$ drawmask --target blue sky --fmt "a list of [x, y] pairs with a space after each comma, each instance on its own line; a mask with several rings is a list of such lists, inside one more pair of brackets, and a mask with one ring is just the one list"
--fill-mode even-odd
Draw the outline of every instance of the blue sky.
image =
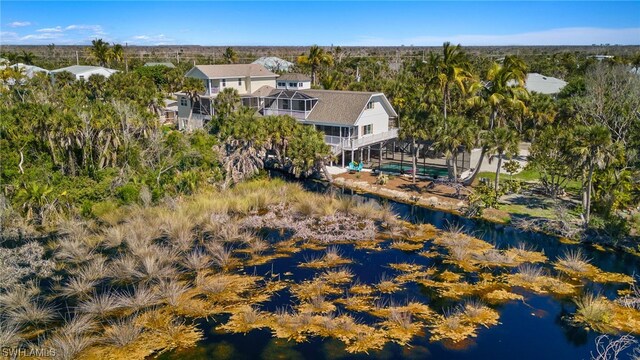
[[86, 44], [96, 37], [111, 42], [145, 45], [177, 44], [212, 45], [375, 45], [440, 45], [445, 41], [470, 45], [585, 45], [606, 43], [640, 45], [640, 1], [570, 1], [500, 2], [478, 1], [439, 2], [431, 1], [394, 2], [375, 1], [337, 2], [290, 1], [286, 2], [155, 1], [41, 2], [1, 0], [0, 5], [0, 44]]

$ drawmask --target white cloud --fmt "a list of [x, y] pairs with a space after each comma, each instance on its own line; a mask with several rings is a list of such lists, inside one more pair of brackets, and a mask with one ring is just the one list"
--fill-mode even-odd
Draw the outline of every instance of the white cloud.
[[613, 29], [585, 27], [581, 28], [563, 28], [515, 34], [496, 35], [486, 34], [462, 34], [447, 36], [421, 36], [397, 39], [378, 37], [360, 37], [351, 45], [360, 46], [391, 46], [404, 45], [427, 46], [437, 46], [447, 41], [469, 46], [480, 45], [493, 45], [497, 46], [504, 45], [577, 45], [608, 44], [633, 45], [640, 44], [640, 28], [633, 28]]
[[62, 35], [58, 33], [40, 33], [38, 34], [30, 34], [22, 37], [19, 39], [24, 41], [28, 40], [46, 40], [57, 39], [62, 37]]
[[87, 31], [99, 34], [104, 34], [104, 32], [101, 26], [99, 25], [77, 25], [73, 24], [75, 25], [70, 25], [65, 27], [64, 31]]
[[44, 28], [36, 30], [36, 32], [54, 32], [58, 33], [63, 31], [63, 30], [60, 25], [55, 27], [51, 28]]
[[15, 21], [8, 24], [6, 25], [9, 27], [15, 28], [16, 27], [23, 27], [31, 25], [31, 22], [25, 21]]
[[155, 35], [138, 35], [134, 36], [127, 42], [132, 44], [147, 45], [165, 45], [174, 43], [175, 41], [174, 39], [166, 37], [164, 34], [159, 34]]
[[19, 38], [18, 34], [15, 32], [6, 31], [2, 31], [1, 33], [0, 31], [0, 43], [4, 44], [18, 40]]

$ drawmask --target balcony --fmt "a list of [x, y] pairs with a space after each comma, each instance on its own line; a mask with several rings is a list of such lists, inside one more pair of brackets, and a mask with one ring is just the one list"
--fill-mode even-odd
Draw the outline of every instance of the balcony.
[[286, 115], [290, 116], [299, 120], [305, 120], [311, 111], [294, 110], [286, 109], [281, 109], [265, 108], [264, 110], [264, 114], [265, 116], [272, 115]]
[[[341, 142], [337, 144], [329, 143], [327, 144], [334, 146], [340, 147], [341, 150], [349, 151], [350, 150], [356, 150], [363, 147], [375, 144], [380, 142], [389, 140], [394, 139], [398, 137], [398, 128], [392, 128], [385, 132], [375, 134], [367, 135], [362, 136], [357, 138], [341, 138]], [[325, 141], [327, 141], [327, 137], [325, 135]], [[330, 140], [335, 141], [335, 138]]]

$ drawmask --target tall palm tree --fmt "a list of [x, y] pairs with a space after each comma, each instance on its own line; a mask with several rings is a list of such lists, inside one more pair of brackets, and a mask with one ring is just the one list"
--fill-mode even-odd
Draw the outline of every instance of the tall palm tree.
[[225, 62], [225, 63], [230, 64], [236, 63], [238, 60], [238, 56], [234, 49], [230, 47], [227, 47], [222, 55]]
[[593, 125], [591, 126], [578, 128], [578, 146], [574, 149], [575, 153], [580, 159], [583, 166], [587, 170], [586, 180], [583, 184], [584, 223], [585, 227], [589, 225], [590, 215], [593, 175], [596, 168], [602, 169], [614, 155], [610, 131], [603, 125]]
[[443, 43], [443, 52], [441, 57], [437, 58], [438, 79], [442, 91], [443, 101], [443, 115], [446, 120], [447, 116], [447, 108], [451, 106], [451, 91], [452, 87], [457, 87], [460, 91], [464, 92], [465, 88], [464, 81], [471, 79], [472, 77], [468, 70], [469, 63], [461, 49], [460, 45], [453, 46], [448, 42]]
[[317, 85], [317, 73], [318, 69], [322, 66], [333, 66], [333, 59], [332, 55], [324, 51], [323, 49], [316, 45], [312, 45], [310, 49], [308, 55], [303, 55], [299, 56], [297, 60], [298, 64], [303, 65], [309, 66], [311, 70], [312, 84]]
[[105, 66], [109, 60], [110, 56], [110, 49], [109, 44], [101, 39], [93, 39], [92, 42], [92, 47], [89, 48], [89, 53], [101, 66]]
[[437, 150], [444, 153], [449, 171], [450, 180], [457, 181], [457, 159], [460, 148], [470, 149], [474, 146], [477, 140], [477, 131], [476, 126], [465, 118], [460, 116], [450, 116], [447, 120], [441, 119], [439, 124], [436, 128], [434, 147]]
[[511, 157], [518, 154], [518, 149], [519, 141], [518, 134], [514, 131], [504, 127], [500, 127], [486, 133], [484, 145], [488, 153], [495, 153], [498, 157], [498, 161], [496, 170], [495, 189], [497, 194], [499, 187], [500, 171], [502, 164], [503, 156]]

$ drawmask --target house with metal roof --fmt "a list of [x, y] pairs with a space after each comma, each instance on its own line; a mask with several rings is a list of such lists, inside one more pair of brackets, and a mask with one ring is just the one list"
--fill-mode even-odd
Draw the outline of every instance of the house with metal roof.
[[[559, 93], [567, 84], [564, 80], [553, 77], [543, 75], [536, 73], [528, 73], [525, 80], [525, 88], [530, 92], [534, 92], [543, 94], [552, 95]], [[518, 83], [515, 81], [509, 81], [508, 84], [510, 86], [514, 86]]]
[[[34, 77], [36, 73], [40, 73], [49, 74], [49, 70], [36, 66], [24, 64], [22, 63], [17, 63], [13, 65], [10, 65], [10, 67], [20, 72], [29, 78], [33, 78]], [[0, 69], [5, 68], [5, 65], [0, 65]]]
[[258, 64], [263, 66], [271, 71], [278, 72], [282, 71], [287, 72], [293, 68], [294, 64], [286, 60], [276, 57], [270, 56], [272, 57], [261, 57], [254, 61], [253, 64]]
[[50, 71], [51, 74], [57, 74], [63, 72], [70, 72], [75, 76], [77, 80], [87, 80], [92, 74], [101, 75], [107, 78], [119, 71], [113, 69], [97, 66], [74, 65], [67, 67], [58, 69]]

